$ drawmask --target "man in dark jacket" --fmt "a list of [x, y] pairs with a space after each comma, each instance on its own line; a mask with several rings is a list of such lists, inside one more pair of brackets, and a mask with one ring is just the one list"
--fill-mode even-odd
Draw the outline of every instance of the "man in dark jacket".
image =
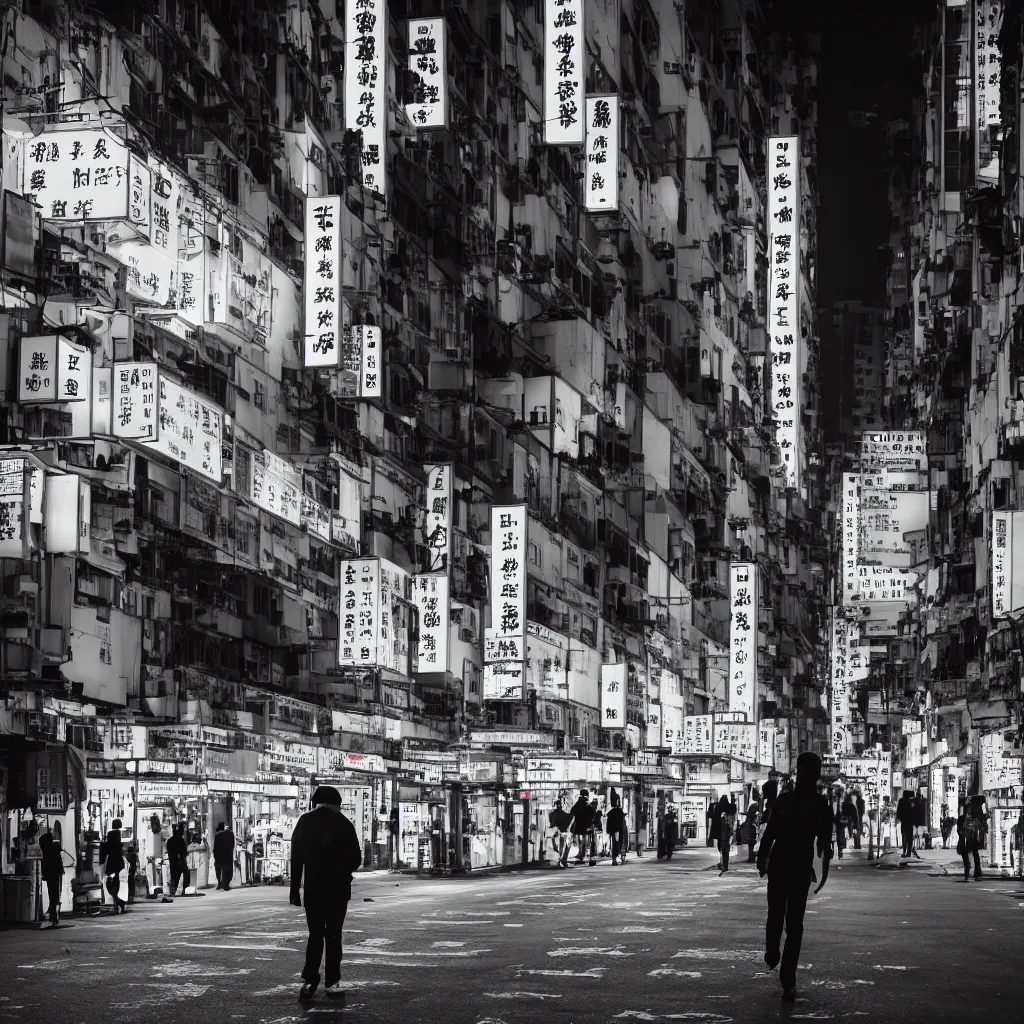
[[626, 862], [626, 848], [628, 844], [628, 835], [626, 829], [625, 817], [618, 794], [613, 792], [611, 796], [611, 808], [606, 817], [606, 830], [611, 840], [611, 853], [613, 866], [620, 857], [622, 864]]
[[901, 828], [902, 848], [901, 858], [911, 857], [913, 850], [913, 799], [909, 790], [904, 790], [897, 805], [896, 816]]
[[781, 959], [780, 981], [783, 987], [783, 998], [789, 1001], [795, 1000], [795, 981], [803, 929], [803, 921], [813, 869], [815, 843], [822, 858], [822, 875], [816, 893], [824, 885], [828, 875], [833, 823], [832, 814], [827, 801], [815, 791], [821, 768], [821, 760], [814, 752], [804, 751], [797, 760], [797, 782], [793, 790], [784, 792], [776, 799], [758, 850], [757, 867], [762, 878], [768, 872], [766, 943], [765, 963], [773, 970], [780, 962], [779, 948], [785, 923], [786, 940]]
[[341, 796], [333, 786], [319, 786], [312, 797], [312, 809], [300, 818], [293, 832], [291, 842], [291, 905], [301, 906], [300, 885], [305, 874], [304, 902], [309, 933], [300, 999], [311, 999], [319, 984], [321, 959], [325, 957], [325, 982], [328, 995], [339, 994], [340, 970], [342, 955], [342, 930], [351, 894], [352, 875], [362, 864], [361, 843], [353, 825], [341, 811]]
[[173, 825], [172, 835], [166, 842], [165, 849], [171, 881], [170, 890], [167, 898], [174, 897], [177, 893], [178, 881], [182, 880], [182, 895], [185, 895], [190, 883], [190, 874], [187, 861], [188, 850], [184, 834], [184, 823], [179, 822]]
[[65, 870], [60, 847], [54, 841], [54, 837], [50, 832], [46, 832], [38, 839], [42, 855], [40, 869], [41, 876], [46, 885], [48, 898], [48, 911], [51, 927], [59, 927], [59, 908], [61, 900], [61, 891]]
[[218, 883], [217, 888], [228, 892], [233, 876], [235, 841], [234, 833], [229, 826], [222, 822], [218, 825], [214, 839], [213, 852], [215, 867]]
[[578, 853], [575, 861], [577, 865], [582, 863], [586, 852], [587, 838], [591, 825], [593, 817], [589, 799], [589, 790], [583, 789], [571, 810], [572, 820], [570, 830], [577, 843]]

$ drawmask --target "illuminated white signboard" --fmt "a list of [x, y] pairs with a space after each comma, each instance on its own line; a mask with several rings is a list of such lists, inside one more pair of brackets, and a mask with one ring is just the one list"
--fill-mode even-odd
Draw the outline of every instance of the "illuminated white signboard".
[[1024, 511], [994, 511], [992, 515], [991, 538], [991, 601], [993, 619], [1003, 617], [1024, 607]]
[[583, 145], [585, 138], [585, 121], [584, 104], [586, 69], [586, 56], [584, 50], [584, 0], [544, 0], [544, 100], [543, 105], [544, 127], [544, 142], [549, 145]]
[[379, 559], [365, 558], [340, 561], [340, 587], [338, 664], [342, 666], [373, 667], [377, 665], [380, 600], [380, 572]]
[[444, 573], [434, 573], [414, 576], [412, 581], [413, 597], [419, 620], [419, 638], [417, 648], [417, 673], [447, 672], [448, 668], [449, 629], [450, 625], [449, 577]]
[[25, 524], [26, 516], [26, 464], [24, 459], [1, 459], [0, 464], [0, 557], [18, 558], [27, 557]]
[[447, 112], [446, 23], [443, 17], [422, 19], [409, 19], [408, 27], [409, 67], [416, 77], [413, 102], [406, 105], [406, 112], [411, 123], [419, 129], [442, 128], [447, 127]]
[[601, 664], [601, 724], [604, 729], [625, 727], [626, 709], [626, 664]]
[[301, 473], [283, 459], [265, 449], [260, 455], [254, 455], [251, 462], [249, 499], [261, 509], [280, 517], [297, 526], [302, 523], [302, 482]]
[[140, 163], [116, 137], [102, 129], [45, 132], [25, 143], [23, 192], [31, 195], [40, 207], [43, 219], [104, 220], [129, 220], [148, 226], [151, 177], [149, 169]]
[[769, 263], [768, 327], [771, 360], [770, 409], [776, 420], [776, 434], [788, 487], [799, 487], [799, 452], [802, 376], [800, 364], [800, 175], [799, 138], [793, 137], [769, 137], [767, 166]]
[[491, 625], [486, 634], [485, 661], [525, 661], [526, 603], [526, 562], [527, 508], [526, 504], [511, 506], [492, 506], [490, 518], [491, 549], [490, 556], [490, 583]]
[[345, 116], [347, 130], [361, 132], [361, 163], [363, 188], [383, 196], [385, 188], [388, 128], [386, 0], [352, 0], [345, 4]]
[[451, 556], [452, 492], [452, 467], [448, 465], [428, 465], [424, 467], [427, 479], [426, 490], [426, 512], [424, 532], [424, 542], [430, 553], [430, 563], [429, 568], [431, 572], [447, 571]]
[[691, 715], [684, 718], [682, 738], [678, 752], [682, 754], [712, 754], [712, 715]]
[[115, 363], [113, 373], [113, 435], [124, 439], [151, 440], [156, 437], [158, 427], [157, 408], [157, 367], [155, 363]]
[[713, 727], [713, 754], [727, 756], [749, 763], [757, 763], [757, 748], [758, 738], [757, 725], [752, 723], [720, 722], [716, 721]]
[[158, 383], [158, 429], [156, 439], [146, 442], [172, 460], [219, 484], [222, 480], [223, 413], [220, 408], [203, 397], [192, 392], [160, 373]]
[[850, 730], [849, 677], [847, 661], [848, 648], [848, 633], [852, 627], [843, 617], [840, 609], [832, 608], [831, 681], [830, 717], [831, 729], [831, 755], [836, 756], [850, 752], [851, 735]]
[[858, 563], [859, 545], [859, 513], [860, 487], [858, 474], [846, 473], [842, 476], [843, 484], [841, 527], [842, 567], [842, 604], [846, 606], [855, 603], [855, 599], [859, 594]]
[[586, 211], [596, 213], [617, 211], [619, 202], [619, 98], [615, 95], [586, 97], [586, 161], [584, 202]]
[[304, 304], [304, 366], [309, 367], [336, 367], [339, 363], [339, 346], [342, 327], [342, 281], [341, 270], [342, 248], [342, 200], [340, 196], [307, 197], [305, 207], [303, 296]]
[[753, 563], [735, 562], [730, 564], [730, 602], [729, 711], [742, 713], [748, 722], [756, 722], [758, 604], [757, 581], [757, 566]]
[[977, 175], [982, 181], [995, 184], [999, 182], [999, 147], [1001, 139], [1000, 89], [1001, 85], [1001, 55], [1000, 37], [1006, 0], [975, 0], [975, 93], [977, 156]]

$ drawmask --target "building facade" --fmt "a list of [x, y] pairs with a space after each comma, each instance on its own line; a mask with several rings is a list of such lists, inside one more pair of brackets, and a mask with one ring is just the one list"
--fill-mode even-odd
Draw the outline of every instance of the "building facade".
[[[848, 705], [850, 729], [833, 728], [833, 747], [852, 756], [891, 762], [890, 790], [876, 793], [886, 822], [885, 801], [907, 788], [925, 798], [929, 828], [937, 836], [944, 814], [955, 816], [968, 796], [985, 796], [990, 817], [987, 854], [989, 866], [1006, 871], [1019, 862], [1022, 746], [1020, 667], [1020, 536], [1013, 532], [1021, 510], [1019, 435], [1020, 132], [1021, 4], [987, 1], [921, 3], [914, 46], [916, 87], [911, 118], [889, 125], [891, 227], [887, 293], [882, 430], [864, 432], [831, 460], [834, 508], [843, 525], [832, 582], [838, 633], [849, 631], [857, 660], [833, 653], [833, 727]], [[888, 570], [887, 601], [842, 609], [846, 566], [854, 549], [860, 579]]]
[[673, 4], [669, 0], [309, 3], [25, 3], [5, 69], [4, 184], [0, 651], [5, 873], [22, 870], [7, 854], [33, 821], [59, 817], [87, 876], [94, 841], [120, 816], [156, 886], [163, 839], [173, 821], [185, 821], [198, 870], [221, 820], [253, 839], [253, 878], [285, 871], [289, 830], [317, 782], [335, 783], [364, 840], [366, 866], [440, 870], [476, 869], [540, 859], [551, 802], [578, 786], [625, 793], [633, 830], [651, 840], [665, 799], [701, 827], [710, 795], [745, 791], [828, 740], [824, 680], [827, 468], [822, 457], [815, 306], [817, 41], [772, 26], [755, 0]]

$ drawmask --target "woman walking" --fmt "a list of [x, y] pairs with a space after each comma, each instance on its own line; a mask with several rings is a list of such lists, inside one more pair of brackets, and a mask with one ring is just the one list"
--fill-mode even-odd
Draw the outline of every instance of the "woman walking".
[[126, 865], [122, 849], [121, 831], [122, 823], [120, 818], [113, 820], [111, 829], [107, 835], [105, 843], [105, 850], [104, 873], [106, 877], [106, 887], [108, 894], [112, 897], [116, 914], [124, 914], [126, 903], [120, 897], [120, 873], [125, 870]]

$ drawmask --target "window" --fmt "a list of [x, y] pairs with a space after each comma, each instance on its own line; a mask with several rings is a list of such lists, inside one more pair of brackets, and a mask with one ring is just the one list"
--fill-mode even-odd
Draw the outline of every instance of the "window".
[[254, 380], [253, 403], [255, 407], [262, 410], [265, 409], [265, 388], [263, 384]]

